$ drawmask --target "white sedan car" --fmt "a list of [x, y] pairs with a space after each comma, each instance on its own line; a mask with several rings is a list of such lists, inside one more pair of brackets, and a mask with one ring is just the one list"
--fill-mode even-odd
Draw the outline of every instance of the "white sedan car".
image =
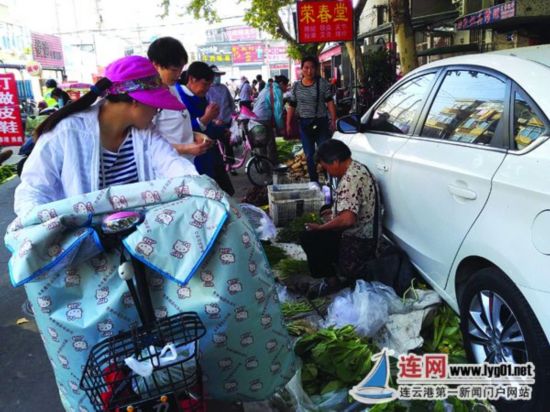
[[386, 211], [384, 222], [387, 235], [408, 254], [412, 262], [425, 278], [460, 315], [466, 350], [470, 358], [477, 362], [499, 363], [504, 362], [522, 363], [532, 361], [536, 368], [535, 402], [550, 407], [550, 153], [550, 46], [539, 46], [498, 53], [464, 56], [442, 60], [423, 66], [409, 74], [384, 94], [361, 119], [350, 115], [340, 119], [335, 137], [347, 143], [355, 159], [367, 165], [378, 181], [382, 191]]

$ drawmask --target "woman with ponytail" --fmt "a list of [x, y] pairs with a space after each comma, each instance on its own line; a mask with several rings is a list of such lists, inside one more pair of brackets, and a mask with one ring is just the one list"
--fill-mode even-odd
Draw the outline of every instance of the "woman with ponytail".
[[154, 66], [146, 58], [138, 56], [127, 56], [112, 63], [106, 68], [105, 77], [92, 86], [89, 92], [73, 103], [65, 106], [48, 117], [35, 131], [36, 145], [23, 170], [20, 183], [15, 193], [14, 210], [20, 215], [38, 205], [116, 185], [163, 178], [197, 174], [193, 164], [188, 160], [178, 155], [171, 145], [153, 130], [151, 120], [162, 109], [183, 110], [184, 106], [163, 84]]

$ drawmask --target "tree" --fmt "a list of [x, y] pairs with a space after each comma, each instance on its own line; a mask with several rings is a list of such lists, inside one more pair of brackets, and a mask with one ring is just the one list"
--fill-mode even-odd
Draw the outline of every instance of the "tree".
[[[284, 39], [288, 44], [288, 56], [298, 59], [308, 55], [313, 55], [318, 56], [325, 44], [323, 43], [317, 43], [299, 44], [295, 38], [286, 29], [284, 24], [279, 15], [279, 9], [290, 5], [295, 4], [296, 0], [250, 0], [250, 8], [245, 12], [244, 20], [251, 26], [264, 31], [268, 33], [275, 38]], [[193, 14], [196, 19], [201, 18], [211, 23], [220, 20], [215, 7], [218, 0], [191, 0], [187, 10]], [[360, 56], [360, 49], [354, 47], [354, 42], [346, 42], [346, 47], [348, 52], [354, 69], [356, 68], [356, 56]], [[368, 0], [360, 0], [354, 9], [355, 23], [356, 31], [358, 27], [359, 18]], [[161, 0], [166, 14], [171, 0]], [[362, 79], [364, 75], [364, 69], [361, 63], [358, 68], [359, 78]], [[247, 3], [247, 0], [238, 0], [239, 3]]]
[[414, 36], [409, 9], [409, 0], [389, 0], [391, 18], [394, 26], [397, 48], [400, 58], [401, 70], [404, 75], [418, 66], [415, 41]]
[[[279, 9], [294, 4], [296, 0], [236, 0], [240, 3], [250, 3], [250, 8], [246, 10], [244, 17], [245, 22], [251, 26], [266, 32], [275, 38], [285, 40], [288, 44], [288, 53], [290, 57], [298, 59], [308, 55], [318, 55], [324, 46], [324, 44], [299, 44], [293, 36], [289, 33], [279, 15]], [[219, 0], [191, 0], [187, 9], [196, 19], [203, 19], [210, 23], [216, 22], [220, 20], [216, 10], [216, 4]], [[167, 15], [170, 0], [163, 0], [162, 5]]]

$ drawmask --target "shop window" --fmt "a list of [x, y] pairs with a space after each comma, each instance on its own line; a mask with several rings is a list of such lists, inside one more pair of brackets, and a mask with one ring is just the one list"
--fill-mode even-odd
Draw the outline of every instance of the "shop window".
[[[490, 144], [497, 130], [504, 108], [504, 100], [506, 89], [505, 82], [491, 75], [471, 70], [452, 70], [447, 73], [443, 82], [437, 93], [423, 127], [421, 135], [425, 137], [435, 138], [461, 142], [486, 145]], [[448, 118], [446, 122], [440, 122], [440, 115], [444, 115]]]
[[414, 124], [416, 118], [428, 93], [434, 77], [434, 73], [430, 73], [415, 78], [403, 84], [389, 95], [376, 109], [368, 127], [369, 130], [393, 132], [406, 134], [410, 132]]
[[521, 93], [516, 92], [514, 98], [514, 148], [520, 150], [526, 147], [546, 132], [546, 128], [545, 123]]

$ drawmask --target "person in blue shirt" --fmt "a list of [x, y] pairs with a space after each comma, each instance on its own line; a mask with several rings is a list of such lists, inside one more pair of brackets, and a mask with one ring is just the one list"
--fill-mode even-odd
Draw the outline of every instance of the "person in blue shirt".
[[[283, 134], [285, 133], [285, 125], [283, 115], [284, 104], [283, 101], [283, 94], [287, 91], [289, 80], [285, 75], [275, 76], [275, 81], [268, 84], [259, 94], [254, 104], [253, 111], [256, 115], [258, 119], [250, 121], [249, 128], [253, 134], [255, 129], [259, 129], [265, 132], [265, 145], [264, 153], [275, 166], [278, 162], [277, 155], [276, 141], [275, 143], [276, 130]], [[256, 122], [260, 124], [263, 128], [255, 127]]]
[[[215, 140], [222, 139], [227, 130], [224, 127], [216, 125], [214, 121], [219, 116], [220, 108], [216, 103], [208, 102], [206, 95], [213, 81], [215, 75], [213, 70], [204, 62], [197, 61], [192, 63], [180, 78], [180, 84], [175, 85], [181, 100], [189, 111], [193, 130], [202, 133]], [[235, 191], [229, 176], [226, 172], [222, 157], [218, 149], [217, 145], [213, 145], [207, 152], [195, 158], [195, 165], [199, 174], [205, 174], [213, 178], [224, 191], [232, 197]]]

